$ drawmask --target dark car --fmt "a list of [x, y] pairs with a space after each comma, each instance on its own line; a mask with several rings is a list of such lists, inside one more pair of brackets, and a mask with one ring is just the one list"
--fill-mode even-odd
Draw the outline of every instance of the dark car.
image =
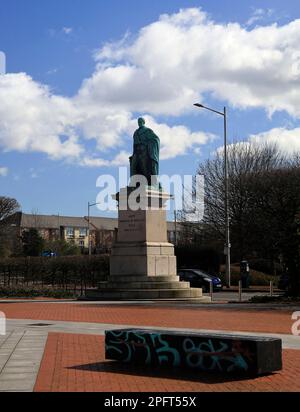
[[221, 291], [223, 287], [221, 279], [216, 276], [210, 275], [206, 273], [201, 270], [193, 269], [181, 269], [178, 273], [179, 278], [180, 276], [180, 281], [186, 281], [190, 283], [191, 287], [195, 287], [202, 288], [204, 292], [210, 292], [210, 284], [212, 281], [213, 287], [213, 291]]
[[55, 252], [49, 251], [46, 251], [42, 252], [42, 257], [56, 257], [57, 255], [57, 253]]

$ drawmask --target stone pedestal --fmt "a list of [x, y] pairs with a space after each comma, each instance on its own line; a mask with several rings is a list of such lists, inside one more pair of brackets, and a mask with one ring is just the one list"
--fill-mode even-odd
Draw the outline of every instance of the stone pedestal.
[[146, 189], [140, 194], [138, 207], [134, 201], [135, 196], [129, 188], [124, 188], [116, 197], [119, 206], [118, 227], [118, 233], [116, 241], [112, 249], [110, 261], [110, 274], [108, 282], [102, 282], [97, 291], [88, 291], [87, 297], [96, 299], [122, 299], [126, 300], [149, 299], [175, 299], [208, 301], [211, 299], [202, 297], [202, 289], [191, 289], [188, 282], [179, 282], [177, 275], [176, 258], [174, 252], [174, 246], [168, 242], [167, 233], [166, 212], [165, 208], [166, 202], [170, 199], [170, 195], [161, 191]]
[[144, 197], [139, 200], [143, 210], [129, 210], [130, 205], [127, 201], [129, 196], [130, 203], [130, 194], [126, 189], [121, 191], [118, 198], [119, 202], [118, 235], [117, 241], [113, 247], [110, 263], [110, 276], [117, 276], [135, 275], [146, 276], [177, 276], [176, 262], [176, 258], [174, 254], [174, 246], [167, 241], [167, 230], [165, 204], [171, 197], [165, 193], [157, 191], [145, 191]]

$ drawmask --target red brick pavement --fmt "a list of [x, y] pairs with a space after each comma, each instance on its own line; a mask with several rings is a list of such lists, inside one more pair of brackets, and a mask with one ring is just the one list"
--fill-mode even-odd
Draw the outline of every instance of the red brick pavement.
[[63, 303], [6, 303], [0, 302], [0, 311], [4, 312], [7, 318], [16, 319], [23, 319], [84, 322], [94, 322], [125, 325], [136, 325], [185, 328], [260, 332], [273, 333], [283, 333], [290, 334], [292, 323], [291, 317], [292, 311], [276, 310], [265, 310], [215, 309], [213, 307], [205, 308], [195, 308], [135, 306], [110, 306]]
[[283, 354], [284, 368], [281, 372], [253, 379], [237, 379], [202, 373], [187, 372], [171, 373], [167, 371], [157, 370], [151, 371], [146, 369], [134, 368], [127, 365], [121, 365], [104, 359], [104, 338], [99, 336], [51, 333], [49, 336], [37, 381], [35, 387], [35, 392], [147, 392], [207, 392], [230, 391], [291, 391], [296, 392], [300, 391], [300, 351], [284, 350]]

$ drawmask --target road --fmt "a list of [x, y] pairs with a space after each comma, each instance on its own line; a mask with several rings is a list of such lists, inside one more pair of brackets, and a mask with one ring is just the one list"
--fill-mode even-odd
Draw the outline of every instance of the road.
[[[238, 291], [223, 291], [221, 292], [217, 292], [213, 294], [213, 301], [216, 302], [230, 302], [239, 301], [239, 296]], [[265, 296], [270, 294], [267, 292], [243, 292], [242, 295], [242, 301], [245, 302], [255, 296]], [[276, 296], [280, 296], [277, 293], [273, 295]], [[205, 297], [210, 295], [205, 293]]]

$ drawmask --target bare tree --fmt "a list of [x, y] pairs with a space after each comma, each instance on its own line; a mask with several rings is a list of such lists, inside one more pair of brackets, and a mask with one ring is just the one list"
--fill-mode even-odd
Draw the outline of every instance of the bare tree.
[[18, 203], [15, 199], [11, 198], [5, 197], [0, 196], [0, 224], [5, 222], [6, 219], [13, 214], [18, 211], [20, 207]]
[[[230, 146], [228, 152], [229, 186], [230, 221], [231, 225], [233, 249], [238, 252], [237, 258], [243, 259], [247, 249], [247, 243], [249, 239], [248, 224], [252, 218], [253, 208], [253, 182], [260, 178], [266, 171], [275, 169], [285, 163], [285, 159], [279, 152], [276, 146], [272, 145], [267, 145], [263, 146], [251, 143], [237, 143]], [[218, 238], [224, 244], [225, 236], [225, 190], [224, 157], [222, 151], [218, 151], [213, 159], [208, 160], [199, 166], [198, 173], [205, 176], [205, 212], [204, 223], [207, 229], [211, 231], [214, 238]]]
[[[299, 284], [300, 272], [297, 259], [300, 242], [297, 230], [297, 217], [300, 211], [300, 154], [295, 155], [291, 159], [284, 156], [274, 144], [259, 145], [254, 143], [237, 143], [230, 146], [228, 152], [229, 182], [229, 206], [232, 250], [234, 259], [239, 260], [257, 257], [268, 260], [274, 265], [281, 256], [295, 281], [293, 290], [298, 289], [295, 285]], [[212, 159], [206, 161], [199, 166], [198, 173], [205, 176], [205, 214], [202, 227], [205, 237], [214, 241], [220, 246], [224, 244], [225, 236], [225, 192], [224, 159], [222, 151], [218, 151]]]
[[0, 196], [0, 256], [6, 254], [10, 246], [11, 241], [10, 236], [10, 226], [11, 222], [9, 220], [10, 217], [19, 210], [20, 206], [16, 200], [11, 198]]
[[297, 296], [300, 292], [300, 228], [299, 224], [300, 202], [300, 167], [293, 162], [288, 162], [283, 166], [274, 170], [265, 172], [262, 178], [257, 180], [253, 187], [253, 191], [256, 195], [252, 202], [253, 212], [252, 230], [255, 234], [256, 242], [252, 247], [259, 255], [264, 256], [271, 255], [274, 260], [281, 256], [283, 262], [289, 274], [291, 282], [291, 293]]

